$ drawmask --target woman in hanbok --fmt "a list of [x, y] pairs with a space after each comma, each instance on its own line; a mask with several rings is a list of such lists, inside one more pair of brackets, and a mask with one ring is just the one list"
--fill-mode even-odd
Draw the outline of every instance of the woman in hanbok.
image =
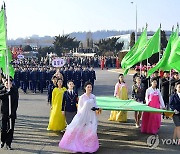
[[[157, 134], [159, 129], [160, 129], [161, 121], [161, 113], [158, 113], [144, 112], [142, 118], [141, 132], [143, 133], [152, 134]], [[146, 90], [145, 99], [147, 105], [154, 108], [161, 109], [159, 108], [165, 109], [165, 107], [163, 99], [161, 94], [159, 90], [159, 89], [156, 88], [157, 84], [157, 80], [156, 78], [152, 78], [151, 81], [151, 87]]]
[[91, 82], [86, 82], [84, 86], [85, 90], [84, 94], [80, 96], [78, 104], [78, 109], [77, 113], [70, 124], [67, 126], [66, 131], [64, 135], [59, 143], [59, 147], [62, 149], [67, 150], [73, 152], [79, 152], [84, 153], [89, 152], [87, 153], [92, 153], [97, 151], [99, 147], [99, 143], [97, 133], [97, 121], [96, 112], [94, 111], [99, 110], [99, 109], [96, 104], [96, 96], [91, 93], [92, 91], [92, 86]]
[[57, 131], [61, 131], [65, 129], [66, 124], [65, 120], [65, 116], [63, 115], [61, 111], [62, 109], [62, 105], [63, 95], [66, 90], [66, 88], [61, 86], [63, 85], [63, 79], [58, 79], [57, 82], [57, 87], [53, 89], [52, 96], [52, 105], [50, 113], [49, 124], [47, 130]]
[[[124, 77], [123, 74], [120, 74], [119, 76], [119, 80], [116, 84], [115, 87], [114, 96], [122, 100], [127, 100], [128, 98], [128, 90], [126, 85], [124, 81]], [[111, 111], [110, 118], [107, 120], [112, 121], [123, 122], [127, 122], [127, 111]]]

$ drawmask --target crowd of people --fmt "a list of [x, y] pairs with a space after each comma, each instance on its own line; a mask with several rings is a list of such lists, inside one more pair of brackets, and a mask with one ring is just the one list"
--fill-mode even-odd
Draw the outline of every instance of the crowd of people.
[[14, 84], [15, 84], [17, 88], [21, 88], [25, 94], [26, 92], [27, 94], [27, 89], [31, 90], [34, 93], [36, 93], [38, 89], [39, 91], [39, 92], [43, 93], [44, 89], [48, 89], [52, 83], [52, 78], [54, 74], [61, 75], [61, 76], [63, 80], [63, 86], [67, 87], [67, 81], [71, 80], [74, 82], [75, 86], [75, 90], [77, 91], [82, 87], [83, 87], [85, 82], [88, 81], [90, 81], [93, 85], [94, 87], [94, 83], [96, 79], [96, 73], [92, 66], [89, 68], [85, 66], [72, 66], [64, 65], [66, 66], [59, 68], [61, 69], [54, 68], [51, 66], [41, 66], [35, 65], [37, 66], [31, 65], [19, 65], [15, 67]]
[[[151, 77], [147, 77], [147, 70], [143, 70], [141, 73], [139, 69], [136, 69], [136, 73], [134, 74], [133, 79], [134, 84], [132, 86], [132, 93], [131, 91], [132, 97], [130, 97], [140, 103], [145, 104], [151, 107], [159, 109], [171, 110], [174, 111], [173, 118], [173, 119], [175, 126], [173, 138], [176, 142], [177, 138], [180, 145], [180, 82], [179, 73], [175, 71], [171, 73], [167, 71], [161, 72], [161, 76], [160, 76], [158, 71], [154, 72], [152, 76]], [[135, 118], [135, 125], [137, 128], [141, 128], [141, 132], [143, 133], [152, 134], [157, 134], [161, 125], [161, 114], [159, 113], [143, 112], [135, 112], [134, 116]], [[128, 98], [128, 90], [127, 85], [125, 82], [123, 74], [120, 74], [118, 80], [118, 81], [115, 86], [114, 96], [122, 100], [127, 100]], [[121, 122], [126, 122], [127, 120], [127, 112], [125, 111], [111, 111], [110, 118], [107, 120]], [[171, 119], [168, 115], [163, 113], [163, 118]], [[141, 125], [140, 123], [140, 119], [142, 118]], [[172, 76], [169, 75], [172, 74]]]
[[[24, 66], [23, 60], [21, 63], [15, 65], [15, 74], [13, 82], [8, 80], [3, 77], [1, 78], [0, 97], [3, 105], [1, 107], [2, 115], [1, 145], [1, 149], [6, 144], [7, 148], [11, 149], [11, 144], [13, 137], [14, 127], [16, 116], [16, 112], [18, 105], [18, 92], [17, 88], [21, 87], [25, 94], [28, 88], [35, 93], [37, 88], [42, 94], [45, 87], [48, 91], [48, 101], [51, 106], [49, 121], [47, 128], [47, 130], [54, 131], [60, 131], [64, 134], [59, 143], [59, 147], [62, 149], [68, 150], [72, 152], [80, 152], [84, 153], [87, 152], [92, 153], [97, 151], [99, 147], [99, 143], [97, 133], [97, 115], [101, 113], [101, 109], [97, 105], [96, 100], [96, 96], [92, 94], [95, 80], [96, 80], [96, 74], [91, 65], [89, 70], [87, 66], [83, 66], [76, 64], [66, 65], [60, 69], [55, 69], [52, 67], [41, 65], [37, 65], [36, 61]], [[160, 75], [157, 71], [153, 73], [152, 77], [148, 77], [146, 68], [142, 71], [138, 68], [136, 68], [136, 72], [133, 77], [132, 94], [131, 98], [140, 103], [145, 104], [151, 107], [159, 109], [170, 109], [174, 111], [173, 119], [175, 124], [174, 139], [180, 139], [180, 81], [178, 72], [169, 73], [168, 71], [161, 72]], [[135, 126], [140, 129], [142, 133], [153, 134], [157, 134], [161, 125], [161, 113], [139, 112], [135, 112]], [[128, 92], [127, 83], [125, 83], [123, 74], [119, 74], [118, 81], [115, 86], [114, 96], [122, 100], [128, 100]], [[108, 121], [127, 122], [127, 111], [111, 111]], [[13, 102], [11, 112], [9, 112], [9, 107], [8, 103], [9, 97], [10, 95]], [[81, 87], [85, 93], [78, 97], [78, 91]], [[10, 132], [9, 120], [11, 118], [12, 127]], [[10, 82], [10, 90], [8, 90], [8, 82]], [[167, 118], [169, 117], [163, 114], [163, 118]]]

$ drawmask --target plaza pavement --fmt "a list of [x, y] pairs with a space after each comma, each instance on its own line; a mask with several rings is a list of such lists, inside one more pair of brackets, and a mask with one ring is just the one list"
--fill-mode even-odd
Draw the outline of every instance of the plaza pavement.
[[[12, 146], [14, 150], [9, 151], [4, 148], [0, 150], [0, 154], [23, 154], [30, 153], [47, 154], [68, 153], [58, 148], [58, 144], [63, 134], [59, 133], [50, 132], [46, 130], [48, 123], [50, 106], [47, 103], [47, 97], [45, 93], [43, 95], [38, 93], [34, 95], [30, 92], [28, 94], [24, 95], [20, 89], [20, 96], [18, 112], [18, 118], [16, 122], [15, 130], [14, 139]], [[172, 137], [174, 125], [172, 120], [162, 120], [162, 125], [158, 134], [159, 135], [160, 143], [157, 148], [151, 149], [147, 144], [147, 138], [151, 135], [145, 134], [141, 134], [139, 128], [134, 127], [134, 121], [133, 112], [128, 112], [128, 122], [126, 123], [110, 122], [107, 120], [111, 111], [103, 111], [101, 115], [98, 116], [99, 121], [98, 128], [98, 134], [100, 145], [100, 149], [95, 153], [100, 154], [121, 154], [128, 153], [126, 154], [143, 153], [169, 153], [179, 153], [180, 146], [163, 144], [162, 143], [161, 139], [171, 139]], [[112, 96], [113, 94], [114, 86], [117, 81], [118, 77], [119, 70], [104, 70], [96, 69], [97, 76], [97, 80], [95, 83], [94, 94], [97, 96]], [[131, 93], [132, 79], [132, 75], [125, 76], [125, 80], [128, 86], [129, 94], [129, 98]]]

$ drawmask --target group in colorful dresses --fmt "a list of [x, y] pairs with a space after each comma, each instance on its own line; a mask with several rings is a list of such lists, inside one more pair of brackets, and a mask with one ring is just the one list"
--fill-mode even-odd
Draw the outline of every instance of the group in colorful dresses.
[[[97, 118], [97, 113], [100, 113], [101, 109], [97, 106], [96, 99], [95, 95], [92, 94], [93, 87], [92, 83], [88, 81], [84, 83], [84, 93], [79, 97], [72, 80], [67, 81], [67, 90], [63, 85], [63, 79], [57, 76], [52, 79], [54, 81], [52, 87], [55, 87], [52, 91], [51, 108], [49, 122], [47, 130], [56, 131], [60, 131], [64, 133], [62, 138], [59, 143], [60, 148], [74, 153], [78, 152], [87, 153], [85, 152], [92, 153], [97, 151], [99, 147], [99, 143], [97, 133], [97, 127], [98, 123]], [[162, 95], [159, 89], [160, 84], [162, 89], [169, 80], [168, 72], [165, 72], [162, 79], [157, 75], [157, 72], [155, 72], [153, 77], [150, 78], [146, 76], [146, 73], [140, 75], [139, 70], [137, 72], [133, 77], [134, 83], [132, 87], [132, 97], [130, 97], [140, 103], [145, 104], [151, 107], [159, 109], [167, 109], [170, 107], [174, 112], [173, 119], [175, 126], [173, 138], [176, 139], [180, 139], [180, 84], [179, 79], [176, 75], [178, 74], [173, 72], [173, 81], [171, 84], [174, 89], [171, 88], [172, 93], [170, 103], [167, 100], [167, 98], [163, 97], [165, 94]], [[161, 113], [139, 112], [135, 112], [134, 116], [135, 120], [135, 124], [136, 128], [140, 128], [141, 133], [152, 134], [157, 134], [161, 126]], [[128, 100], [128, 90], [127, 85], [125, 82], [123, 74], [119, 74], [118, 81], [115, 85], [114, 96], [118, 99], [124, 100]], [[108, 120], [118, 122], [127, 122], [127, 111], [111, 111], [110, 116]]]

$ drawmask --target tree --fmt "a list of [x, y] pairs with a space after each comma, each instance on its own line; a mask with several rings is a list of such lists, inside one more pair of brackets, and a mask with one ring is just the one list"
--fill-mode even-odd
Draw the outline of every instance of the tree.
[[40, 47], [38, 50], [39, 57], [45, 57], [47, 54], [48, 52], [48, 54], [52, 52], [53, 53], [54, 52], [54, 48], [51, 46], [42, 48]]
[[78, 48], [80, 43], [80, 41], [75, 40], [75, 37], [71, 38], [70, 36], [69, 38], [69, 35], [62, 36], [58, 35], [60, 36], [55, 36], [53, 44], [54, 44], [54, 49], [58, 56], [59, 54], [59, 56], [64, 52], [68, 52], [66, 51], [73, 50], [74, 48]]
[[32, 49], [30, 45], [26, 45], [23, 49], [23, 51], [32, 51]]
[[130, 48], [132, 48], [134, 46], [135, 42], [135, 32], [132, 32], [130, 38]]
[[117, 51], [115, 52], [122, 50], [122, 48], [124, 44], [123, 42], [118, 42], [116, 41], [120, 38], [118, 38], [112, 37], [114, 38], [104, 39], [99, 40], [99, 42], [94, 44], [99, 48], [99, 53], [97, 54], [103, 54], [105, 52], [110, 51], [114, 52]]

